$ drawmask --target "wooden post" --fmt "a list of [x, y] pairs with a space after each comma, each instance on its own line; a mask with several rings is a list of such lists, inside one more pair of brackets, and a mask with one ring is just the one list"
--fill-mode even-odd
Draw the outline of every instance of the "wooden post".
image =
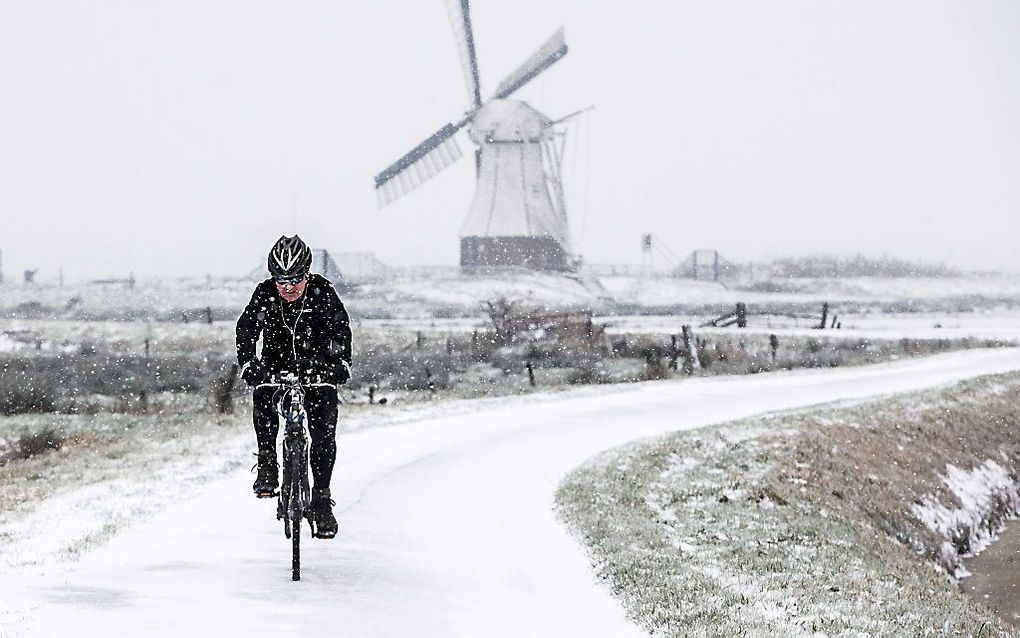
[[145, 357], [148, 358], [150, 357], [150, 338], [146, 337], [144, 341], [144, 347]]
[[375, 404], [375, 385], [370, 385], [368, 389], [369, 404]]
[[233, 413], [233, 391], [239, 369], [236, 363], [230, 366], [226, 374], [222, 377], [214, 379], [213, 384], [213, 399], [214, 411], [219, 414]]
[[436, 390], [434, 381], [433, 376], [430, 369], [426, 365], [425, 371], [427, 382], [427, 387], [430, 393], [434, 395]]
[[669, 368], [675, 372], [678, 370], [678, 364], [679, 352], [677, 336], [675, 334], [671, 335], [670, 358]]
[[527, 361], [526, 366], [527, 371], [529, 380], [530, 387], [535, 387], [536, 383], [535, 378], [533, 366], [531, 361]]
[[832, 319], [831, 321], [830, 328], [836, 328], [838, 323], [838, 315], [834, 314]]
[[825, 303], [823, 303], [821, 320], [817, 328], [821, 329], [825, 329], [826, 327], [829, 309], [829, 305], [826, 301]]
[[747, 328], [747, 309], [746, 304], [742, 302], [738, 302], [736, 305], [736, 323], [738, 328]]
[[206, 309], [206, 314], [207, 324], [212, 325], [213, 323], [213, 316], [211, 308], [211, 306], [207, 306]]
[[424, 337], [422, 331], [419, 330], [417, 333], [416, 340], [416, 346], [419, 350], [423, 347], [424, 341]]
[[689, 325], [683, 325], [682, 329], [683, 349], [682, 353], [683, 357], [683, 365], [682, 370], [685, 375], [692, 375], [695, 369], [699, 367], [696, 342], [694, 335]]
[[779, 343], [778, 337], [774, 334], [769, 334], [769, 341], [771, 353], [771, 358], [773, 362], [776, 360]]

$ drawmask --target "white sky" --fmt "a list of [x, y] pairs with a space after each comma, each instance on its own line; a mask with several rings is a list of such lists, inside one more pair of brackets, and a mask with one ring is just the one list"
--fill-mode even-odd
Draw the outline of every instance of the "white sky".
[[[566, 169], [569, 211], [576, 247], [591, 261], [638, 261], [640, 232], [651, 231], [675, 253], [715, 247], [732, 261], [821, 252], [884, 254], [975, 268], [1020, 270], [1020, 2], [982, 1], [585, 2], [581, 0], [476, 0], [472, 12], [485, 95], [562, 23], [571, 53], [517, 95], [554, 118], [593, 103], [597, 109], [576, 124]], [[0, 7], [0, 244], [6, 273], [37, 266], [49, 277], [62, 265], [68, 276], [241, 273], [257, 265], [278, 235], [299, 232], [311, 244], [341, 251], [374, 251], [389, 264], [457, 263], [458, 232], [474, 188], [470, 141], [462, 140], [466, 158], [392, 206], [377, 212], [371, 177], [443, 124], [459, 116], [469, 103], [442, 0], [377, 0], [371, 3], [234, 1], [93, 2], [5, 0]]]

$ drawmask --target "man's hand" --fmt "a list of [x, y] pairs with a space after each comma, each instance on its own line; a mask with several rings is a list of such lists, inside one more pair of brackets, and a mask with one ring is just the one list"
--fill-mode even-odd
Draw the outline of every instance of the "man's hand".
[[349, 369], [344, 361], [340, 360], [335, 362], [325, 364], [322, 368], [323, 380], [329, 383], [337, 385], [344, 385], [350, 378], [350, 374]]
[[245, 366], [242, 374], [242, 378], [249, 386], [253, 387], [265, 382], [266, 378], [266, 371], [262, 363], [259, 359], [253, 359]]
[[335, 375], [336, 379], [335, 381], [336, 385], [345, 385], [351, 376], [349, 366], [342, 360], [335, 365]]

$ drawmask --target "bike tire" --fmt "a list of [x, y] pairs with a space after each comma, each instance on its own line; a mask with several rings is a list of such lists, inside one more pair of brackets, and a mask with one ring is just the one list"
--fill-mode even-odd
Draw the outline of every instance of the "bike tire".
[[300, 481], [294, 480], [292, 484], [290, 515], [290, 522], [292, 546], [292, 581], [300, 581], [300, 552], [301, 520], [303, 515], [303, 511], [300, 490]]

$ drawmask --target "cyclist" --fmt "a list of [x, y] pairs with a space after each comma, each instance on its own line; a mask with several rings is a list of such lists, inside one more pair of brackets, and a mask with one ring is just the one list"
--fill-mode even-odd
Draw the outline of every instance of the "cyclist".
[[[348, 314], [332, 283], [323, 276], [310, 272], [312, 257], [310, 249], [298, 236], [281, 236], [268, 255], [268, 267], [271, 277], [258, 285], [236, 325], [236, 350], [242, 377], [253, 389], [253, 422], [258, 445], [258, 473], [252, 488], [258, 498], [275, 497], [279, 486], [279, 471], [276, 448], [279, 425], [273, 399], [275, 388], [259, 386], [283, 372], [296, 373], [306, 387], [305, 404], [311, 441], [310, 461], [313, 484], [310, 512], [319, 538], [333, 538], [339, 527], [332, 511], [330, 482], [336, 456], [336, 427], [338, 412], [338, 387], [350, 378], [351, 354], [351, 332]], [[261, 336], [262, 342], [261, 356], [256, 356], [256, 345]]]

